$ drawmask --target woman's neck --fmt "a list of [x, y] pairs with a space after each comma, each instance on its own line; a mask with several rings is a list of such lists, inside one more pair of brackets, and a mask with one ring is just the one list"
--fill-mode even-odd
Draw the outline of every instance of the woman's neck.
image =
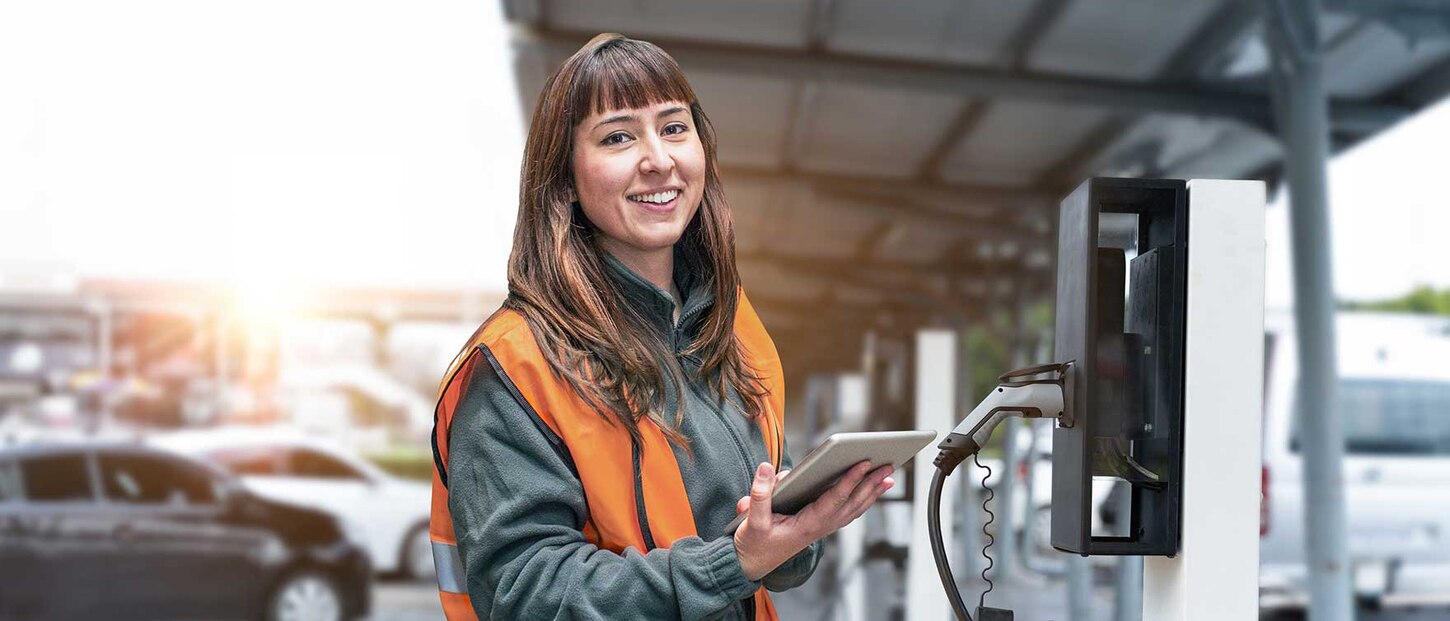
[[668, 293], [673, 291], [673, 247], [643, 252], [615, 244], [603, 244], [605, 251], [634, 273]]

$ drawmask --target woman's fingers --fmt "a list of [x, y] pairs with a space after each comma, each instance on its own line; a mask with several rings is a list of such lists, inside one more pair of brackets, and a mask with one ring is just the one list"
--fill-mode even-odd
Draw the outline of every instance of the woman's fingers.
[[[743, 513], [750, 507], [750, 496], [743, 496], [737, 502], [737, 506], [736, 508], [737, 514]], [[787, 469], [776, 474], [776, 480], [778, 485], [782, 478], [791, 471]]]
[[849, 501], [845, 506], [845, 512], [853, 519], [865, 511], [876, 499], [881, 493], [878, 489], [886, 478], [895, 470], [889, 463], [873, 471], [857, 484], [850, 497]]
[[757, 468], [755, 479], [752, 484], [750, 495], [746, 527], [762, 532], [768, 531], [772, 522], [771, 496], [775, 483], [773, 467], [769, 462], [762, 462]]
[[851, 493], [870, 469], [870, 462], [864, 460], [855, 465], [834, 484], [828, 491], [815, 501], [826, 507], [832, 512], [837, 512], [846, 506], [849, 501]]
[[874, 503], [877, 499], [894, 485], [894, 479], [887, 477], [875, 485], [875, 490], [868, 501], [864, 503], [852, 513], [847, 523], [855, 520], [862, 516]]

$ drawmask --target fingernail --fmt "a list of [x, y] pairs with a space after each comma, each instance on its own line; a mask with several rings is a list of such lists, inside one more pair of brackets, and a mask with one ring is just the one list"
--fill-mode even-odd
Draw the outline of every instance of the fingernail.
[[769, 479], [769, 463], [763, 463], [758, 466], [756, 475], [757, 479]]

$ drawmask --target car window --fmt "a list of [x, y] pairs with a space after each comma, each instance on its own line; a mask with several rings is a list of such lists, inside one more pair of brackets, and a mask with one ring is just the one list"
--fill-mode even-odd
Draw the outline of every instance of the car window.
[[87, 501], [94, 499], [87, 465], [83, 454], [60, 454], [30, 457], [20, 460], [20, 479], [25, 495], [29, 500], [39, 502]]
[[145, 504], [208, 504], [218, 502], [214, 479], [204, 471], [180, 461], [149, 455], [121, 455], [100, 455], [100, 467], [105, 497], [114, 502]]
[[207, 453], [206, 457], [219, 464], [231, 472], [238, 475], [277, 475], [282, 473], [284, 469], [285, 451], [278, 447], [244, 447], [220, 449]]
[[[1450, 455], [1450, 382], [1382, 379], [1342, 379], [1338, 385], [1337, 414], [1344, 432], [1346, 452], [1352, 454], [1408, 455]], [[1300, 420], [1299, 408], [1295, 405], [1290, 449], [1299, 451]]]
[[307, 477], [342, 479], [365, 480], [365, 476], [355, 468], [338, 459], [316, 450], [310, 449], [293, 449], [291, 453], [291, 473], [296, 476]]
[[15, 463], [8, 461], [4, 461], [0, 463], [0, 503], [6, 502], [17, 501], [21, 498], [22, 491], [19, 470]]

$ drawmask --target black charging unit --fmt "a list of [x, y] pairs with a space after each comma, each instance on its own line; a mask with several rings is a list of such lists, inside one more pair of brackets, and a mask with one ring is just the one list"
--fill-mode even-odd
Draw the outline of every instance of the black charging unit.
[[[1180, 539], [1185, 307], [1187, 280], [1187, 185], [1183, 180], [1096, 178], [1085, 181], [1061, 203], [1054, 359], [1075, 361], [1063, 386], [1068, 415], [1053, 430], [1051, 544], [1055, 549], [1085, 555], [1177, 555]], [[1094, 485], [1126, 485], [1131, 495], [1131, 511], [1116, 518], [1114, 529], [1093, 532]]]

